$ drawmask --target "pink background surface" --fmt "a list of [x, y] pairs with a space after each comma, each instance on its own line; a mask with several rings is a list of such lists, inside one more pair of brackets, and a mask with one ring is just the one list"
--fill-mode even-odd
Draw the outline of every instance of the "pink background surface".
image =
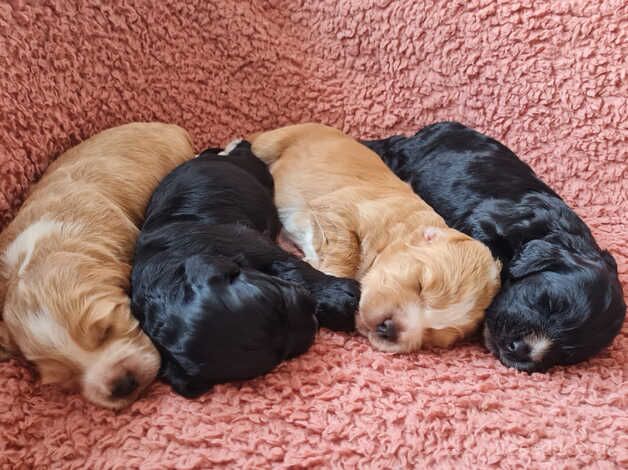
[[[190, 131], [199, 150], [209, 144], [223, 144], [236, 134], [312, 119], [334, 125], [363, 138], [413, 131], [436, 120], [455, 119], [500, 139], [528, 162], [590, 224], [600, 244], [616, 256], [625, 290], [628, 286], [628, 235], [625, 219], [628, 207], [628, 87], [625, 55], [628, 41], [628, 4], [624, 1], [501, 2], [488, 0], [452, 1], [230, 1], [190, 2], [116, 1], [93, 6], [84, 1], [0, 2], [0, 227], [11, 220], [28, 188], [63, 149], [104, 128], [134, 120], [159, 120], [177, 123]], [[177, 397], [163, 384], [155, 384], [144, 399], [118, 414], [92, 407], [80, 398], [37, 383], [26, 369], [13, 362], [0, 364], [0, 468], [38, 467], [101, 468], [204, 468], [221, 465], [232, 468], [343, 466], [365, 468], [447, 466], [457, 467], [614, 468], [628, 465], [628, 390], [626, 376], [627, 327], [610, 349], [591, 361], [571, 368], [557, 368], [547, 375], [529, 375], [504, 368], [478, 344], [405, 356], [389, 356], [371, 350], [363, 339], [324, 331], [308, 354], [283, 365], [270, 375], [242, 384], [220, 386], [194, 402]]]

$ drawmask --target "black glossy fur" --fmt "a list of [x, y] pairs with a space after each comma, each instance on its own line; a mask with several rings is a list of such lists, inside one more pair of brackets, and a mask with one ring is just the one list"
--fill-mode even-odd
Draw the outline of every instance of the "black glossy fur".
[[[443, 122], [425, 127], [412, 137], [397, 136], [364, 143], [380, 155], [387, 165], [443, 217], [449, 225], [485, 243], [503, 263], [502, 289], [487, 311], [485, 337], [486, 346], [506, 365], [529, 371], [543, 371], [556, 364], [572, 364], [588, 359], [610, 343], [619, 332], [625, 317], [626, 308], [615, 261], [608, 252], [599, 248], [587, 226], [564, 202], [558, 195], [538, 178], [529, 166], [502, 144], [482, 134], [455, 122]], [[530, 347], [537, 341], [530, 335], [551, 340], [551, 345], [541, 357], [531, 357], [533, 352]]]
[[313, 342], [318, 323], [322, 326], [338, 330], [352, 330], [359, 299], [359, 285], [355, 281], [327, 276], [279, 248], [274, 241], [281, 227], [273, 200], [273, 180], [266, 166], [251, 153], [249, 144], [243, 141], [227, 156], [218, 156], [215, 149], [208, 150], [195, 159], [181, 165], [164, 179], [153, 195], [146, 212], [146, 219], [137, 243], [132, 276], [132, 308], [144, 331], [152, 338], [162, 355], [161, 375], [180, 394], [190, 397], [203, 393], [216, 383], [253, 378], [269, 371], [281, 361], [304, 353]]

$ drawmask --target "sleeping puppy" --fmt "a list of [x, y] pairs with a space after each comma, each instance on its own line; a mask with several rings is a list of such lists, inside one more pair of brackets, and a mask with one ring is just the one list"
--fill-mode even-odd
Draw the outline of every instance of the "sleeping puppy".
[[89, 401], [104, 407], [117, 409], [131, 403], [155, 377], [159, 367], [159, 354], [131, 314], [128, 292], [132, 253], [145, 207], [154, 188], [167, 173], [194, 154], [188, 134], [177, 126], [155, 123], [135, 123], [111, 129], [96, 135], [64, 153], [53, 163], [33, 189], [17, 216], [0, 236], [0, 303], [3, 307], [0, 334], [1, 357], [19, 353], [36, 366], [44, 383], [58, 383], [68, 388], [78, 387]]
[[132, 275], [133, 310], [144, 330], [156, 344], [162, 355], [161, 375], [180, 394], [191, 398], [207, 391], [213, 384], [256, 377], [269, 371], [280, 362], [305, 352], [313, 342], [317, 327], [317, 318], [321, 326], [339, 330], [352, 330], [360, 295], [358, 282], [325, 275], [279, 248], [273, 241], [279, 233], [280, 225], [273, 199], [273, 180], [265, 164], [251, 154], [249, 142], [241, 142], [226, 156], [219, 156], [213, 148], [175, 169], [158, 187], [147, 209], [146, 220], [137, 244]]
[[302, 124], [282, 128], [252, 136], [252, 151], [270, 165], [276, 187], [276, 202], [285, 230], [303, 252], [307, 261], [324, 272], [339, 276], [353, 277], [361, 281], [362, 295], [357, 323], [358, 330], [368, 338], [374, 347], [387, 352], [407, 352], [426, 346], [448, 347], [457, 340], [473, 332], [482, 320], [484, 311], [499, 288], [499, 267], [485, 246], [465, 235], [446, 226], [442, 218], [412, 192], [411, 188], [396, 177], [372, 151], [335, 129], [318, 124]]
[[443, 122], [426, 127], [412, 137], [397, 136], [364, 143], [380, 155], [388, 166], [444, 217], [448, 224], [487, 244], [504, 265], [501, 290], [488, 310], [484, 332], [485, 345], [507, 366], [528, 371], [543, 371], [556, 364], [571, 364], [586, 360], [608, 345], [621, 329], [626, 309], [614, 259], [607, 251], [600, 249], [587, 226], [564, 202], [559, 196], [540, 180], [530, 168], [505, 146], [486, 136], [455, 122]]

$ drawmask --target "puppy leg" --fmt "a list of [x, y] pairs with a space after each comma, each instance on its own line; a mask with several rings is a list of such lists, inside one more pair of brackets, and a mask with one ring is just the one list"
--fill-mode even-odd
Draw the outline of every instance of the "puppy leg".
[[[326, 209], [324, 201], [321, 205], [317, 205], [313, 213], [311, 225], [313, 228], [311, 234], [311, 244], [316, 256], [316, 262], [311, 264], [321, 271], [329, 275], [344, 277], [355, 278], [359, 268], [360, 260], [360, 244], [357, 235], [347, 225], [347, 217]], [[310, 261], [304, 248], [305, 260]]]
[[240, 266], [252, 268], [302, 286], [309, 291], [316, 301], [316, 315], [320, 325], [333, 330], [344, 331], [352, 331], [355, 327], [355, 314], [359, 305], [360, 295], [359, 283], [352, 279], [345, 279], [333, 276], [329, 276], [315, 269], [311, 265], [283, 250], [269, 238], [255, 231], [246, 229], [239, 234], [239, 243], [234, 245], [231, 232], [228, 236], [215, 238], [214, 243], [217, 251], [233, 258]]
[[342, 219], [335, 220], [328, 215], [311, 221], [306, 244], [302, 245], [305, 256], [305, 261], [310, 261], [313, 266], [321, 271], [313, 270], [306, 264], [298, 268], [305, 279], [312, 279], [307, 286], [317, 301], [317, 317], [321, 325], [333, 330], [346, 331], [351, 331], [355, 329], [355, 314], [358, 308], [360, 296], [359, 283], [353, 279], [357, 272], [360, 260], [360, 252], [359, 241], [356, 234], [345, 228]]
[[[317, 301], [317, 317], [321, 326], [338, 331], [351, 331], [355, 329], [355, 317], [360, 297], [359, 283], [352, 279], [357, 269], [357, 262], [355, 255], [359, 249], [357, 238], [352, 236], [350, 232], [341, 229], [337, 225], [335, 231], [327, 231], [335, 237], [331, 240], [326, 237], [326, 242], [320, 243], [321, 234], [325, 233], [323, 222], [322, 232], [313, 228], [313, 222], [303, 218], [305, 226], [300, 228], [292, 224], [291, 228], [301, 235], [301, 245], [305, 257], [303, 261], [292, 255], [277, 257], [278, 263], [274, 263], [275, 275], [301, 283], [307, 288]], [[344, 246], [347, 251], [343, 251]]]
[[355, 327], [355, 315], [359, 306], [360, 294], [360, 286], [356, 280], [327, 275], [315, 269], [311, 265], [284, 251], [282, 255], [278, 254], [275, 260], [269, 267], [269, 273], [285, 280], [301, 284], [309, 291], [316, 301], [316, 316], [321, 327], [337, 331], [353, 331]]
[[[355, 327], [355, 316], [360, 302], [360, 286], [358, 282], [352, 279], [333, 276], [328, 275], [314, 268], [309, 264], [269, 242], [268, 250], [264, 251], [265, 260], [258, 259], [257, 269], [287, 281], [301, 285], [307, 289], [316, 301], [316, 310], [315, 314], [321, 327], [327, 328], [336, 331], [353, 331]], [[250, 255], [245, 257], [251, 262]], [[259, 251], [254, 254], [259, 256]]]
[[[279, 209], [279, 217], [283, 224], [283, 228], [279, 236], [289, 240], [293, 245], [297, 247], [302, 254], [302, 259], [316, 268], [319, 263], [317, 248], [314, 243], [316, 238], [314, 222], [309, 213], [299, 209], [295, 209], [289, 205]], [[288, 253], [293, 250], [287, 249]], [[278, 242], [286, 240], [278, 240]]]
[[360, 257], [358, 237], [350, 230], [346, 228], [346, 218], [325, 210], [325, 207], [318, 207], [304, 209], [284, 195], [284, 199], [280, 202], [279, 217], [289, 238], [294, 241], [303, 253], [303, 260], [324, 273], [335, 276], [354, 278], [359, 266]]
[[325, 242], [318, 249], [319, 261], [316, 267], [321, 271], [329, 275], [344, 277], [355, 278], [358, 270], [360, 260], [359, 241], [357, 237], [354, 233], [343, 230], [337, 230], [333, 231], [327, 230], [326, 233]]

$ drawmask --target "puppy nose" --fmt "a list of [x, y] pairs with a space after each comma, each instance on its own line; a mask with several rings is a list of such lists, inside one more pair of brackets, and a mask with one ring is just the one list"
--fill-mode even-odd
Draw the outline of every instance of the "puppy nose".
[[136, 379], [132, 374], [127, 372], [127, 373], [115, 381], [112, 388], [111, 395], [112, 398], [122, 398], [126, 397], [135, 391], [139, 385]]
[[391, 319], [387, 319], [381, 323], [376, 327], [376, 332], [378, 336], [385, 339], [389, 341], [395, 341], [397, 336], [397, 332], [394, 323]]
[[512, 342], [507, 345], [507, 350], [509, 354], [516, 360], [521, 361], [525, 361], [529, 360], [529, 355], [531, 350], [529, 345], [525, 341], [521, 340], [517, 340]]

